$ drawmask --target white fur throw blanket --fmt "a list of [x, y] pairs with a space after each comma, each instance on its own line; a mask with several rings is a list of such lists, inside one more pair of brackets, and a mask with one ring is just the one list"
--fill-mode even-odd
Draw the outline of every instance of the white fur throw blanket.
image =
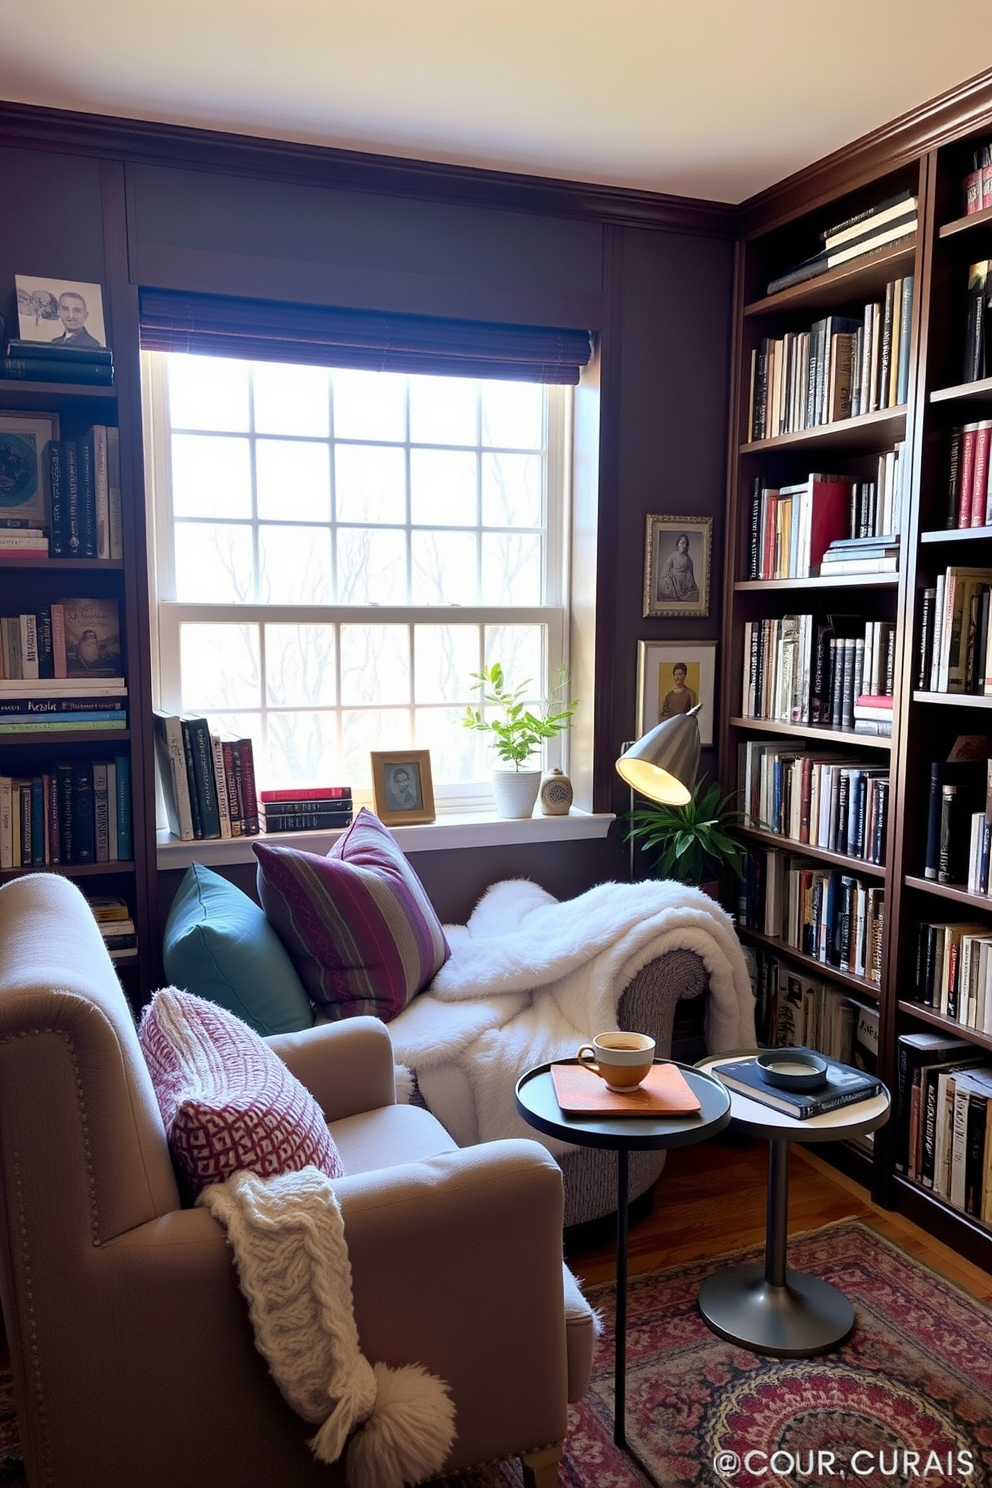
[[[755, 1045], [754, 1000], [745, 962], [730, 917], [702, 891], [668, 880], [602, 884], [571, 900], [559, 901], [531, 881], [511, 880], [494, 884], [478, 903], [466, 926], [445, 926], [452, 954], [430, 985], [389, 1025], [396, 1059], [419, 1073], [455, 1064], [465, 1073], [476, 1107], [479, 1140], [535, 1134], [515, 1112], [514, 1086], [521, 1073], [536, 1064], [573, 1055], [580, 1044], [599, 1032], [615, 1028], [618, 999], [631, 980], [650, 961], [676, 948], [698, 953], [709, 975], [705, 1038], [710, 1053]], [[540, 1136], [551, 1151], [565, 1151], [564, 1145]]]
[[320, 1427], [310, 1444], [319, 1461], [334, 1462], [345, 1452], [345, 1476], [350, 1488], [398, 1488], [437, 1476], [455, 1438], [454, 1409], [445, 1383], [416, 1364], [396, 1368], [370, 1363], [361, 1352], [353, 1314], [351, 1272], [342, 1216], [329, 1179], [314, 1167], [267, 1178], [245, 1171], [204, 1189], [197, 1198], [226, 1228], [257, 1342], [284, 1399], [305, 1420]]

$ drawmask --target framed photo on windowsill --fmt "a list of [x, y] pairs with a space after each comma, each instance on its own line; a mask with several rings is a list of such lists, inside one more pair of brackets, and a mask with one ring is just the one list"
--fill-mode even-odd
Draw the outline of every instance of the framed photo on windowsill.
[[644, 617], [675, 616], [708, 616], [709, 610], [710, 576], [713, 518], [648, 514], [646, 522], [644, 606]]
[[708, 748], [714, 743], [714, 710], [716, 641], [672, 642], [639, 641], [638, 646], [637, 719], [636, 734], [637, 739], [661, 722], [700, 704], [700, 711], [697, 715], [701, 744]]
[[374, 810], [385, 825], [403, 825], [434, 822], [436, 816], [429, 750], [424, 750], [371, 751]]

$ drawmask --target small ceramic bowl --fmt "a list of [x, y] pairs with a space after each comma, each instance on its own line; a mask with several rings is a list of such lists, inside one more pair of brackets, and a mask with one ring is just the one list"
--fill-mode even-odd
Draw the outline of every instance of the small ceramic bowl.
[[787, 1049], [778, 1049], [764, 1052], [758, 1056], [757, 1061], [766, 1079], [772, 1084], [786, 1089], [797, 1090], [814, 1089], [825, 1083], [827, 1066], [825, 1060], [814, 1054]]

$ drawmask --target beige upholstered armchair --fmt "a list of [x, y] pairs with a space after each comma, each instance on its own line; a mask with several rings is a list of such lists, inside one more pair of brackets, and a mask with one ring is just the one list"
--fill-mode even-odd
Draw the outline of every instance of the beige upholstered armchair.
[[[180, 1482], [239, 1488], [248, 1483], [324, 1486], [342, 1481], [341, 1469], [316, 1462], [305, 1442], [312, 1430], [283, 1403], [258, 1352], [223, 1230], [205, 1209], [182, 1209], [162, 1123], [125, 999], [86, 903], [71, 882], [37, 873], [0, 888], [0, 1297], [10, 1345], [28, 1480], [54, 1488], [172, 1488]], [[561, 1265], [562, 1194], [560, 1172], [542, 1148], [528, 1141], [503, 1141], [461, 1151], [425, 1110], [396, 1104], [389, 1034], [374, 1020], [362, 1018], [270, 1041], [321, 1104], [348, 1173], [336, 1183], [353, 1271], [354, 1306], [362, 1350], [369, 1359], [395, 1365], [417, 1361], [449, 1383], [456, 1410], [457, 1438], [443, 1471], [450, 1474], [480, 1461], [520, 1454], [530, 1483], [555, 1483], [568, 1401], [580, 1397], [588, 1381], [592, 1350], [592, 1317]]]

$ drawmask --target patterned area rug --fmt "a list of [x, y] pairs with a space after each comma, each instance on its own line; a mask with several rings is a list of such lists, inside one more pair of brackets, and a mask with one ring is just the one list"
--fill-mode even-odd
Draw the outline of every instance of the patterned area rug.
[[[852, 1300], [857, 1318], [854, 1334], [836, 1353], [806, 1361], [770, 1359], [736, 1347], [713, 1334], [702, 1321], [694, 1303], [702, 1280], [721, 1265], [761, 1259], [755, 1249], [631, 1278], [628, 1313], [628, 1437], [663, 1488], [845, 1488], [944, 1488], [992, 1488], [992, 1311], [860, 1222], [845, 1221], [790, 1240], [789, 1264], [833, 1282]], [[602, 1311], [606, 1325], [587, 1398], [573, 1410], [559, 1488], [643, 1488], [643, 1477], [613, 1445], [613, 1289], [610, 1283], [590, 1290], [590, 1300]], [[0, 1485], [22, 1484], [10, 1373], [0, 1375]], [[514, 1460], [436, 1482], [437, 1488], [521, 1488], [520, 1465]]]

